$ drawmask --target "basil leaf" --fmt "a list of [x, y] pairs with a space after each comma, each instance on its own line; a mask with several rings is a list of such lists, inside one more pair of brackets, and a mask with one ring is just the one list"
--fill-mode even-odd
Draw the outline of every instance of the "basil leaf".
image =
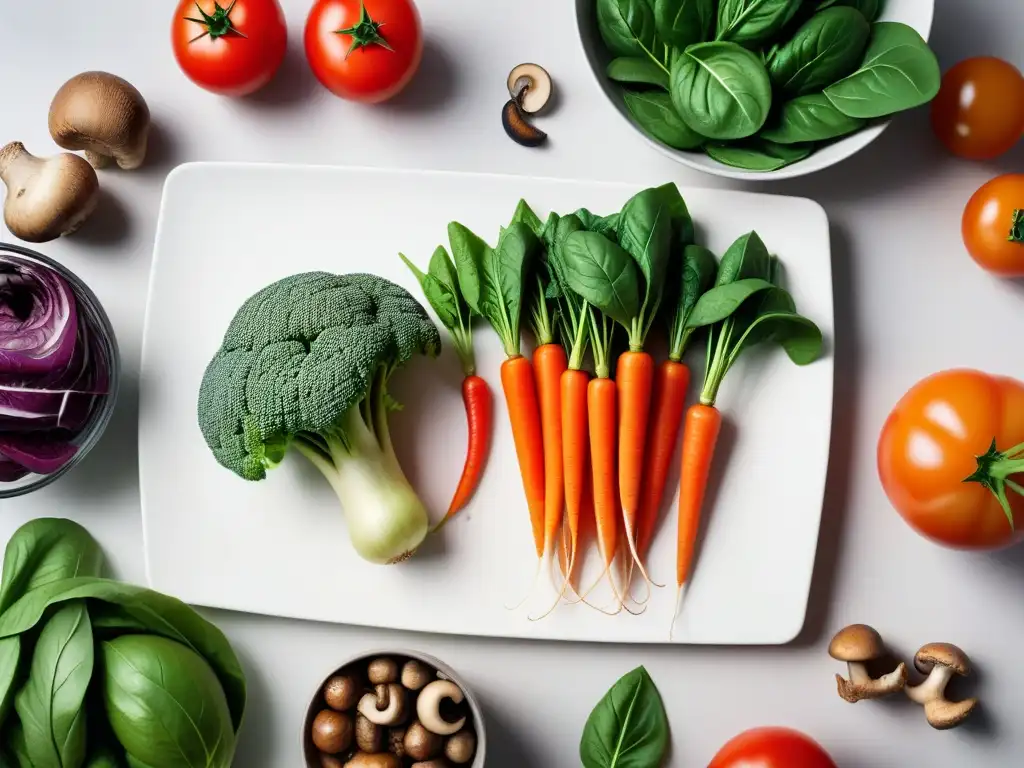
[[917, 31], [904, 24], [893, 22], [878, 22], [873, 24], [870, 41], [859, 69], [825, 89], [824, 94], [839, 110], [851, 117], [869, 119], [881, 117], [922, 105], [932, 100], [938, 92], [941, 81], [941, 72], [935, 55]]
[[520, 199], [515, 210], [511, 223], [520, 223], [524, 224], [539, 238], [543, 230], [543, 225], [540, 219], [524, 199]]
[[866, 121], [848, 116], [838, 110], [824, 94], [819, 93], [799, 97], [783, 104], [776, 116], [772, 117], [758, 136], [778, 144], [789, 144], [824, 141], [853, 133], [863, 127]]
[[867, 46], [871, 31], [870, 25], [858, 10], [847, 7], [835, 7], [823, 11], [813, 16], [798, 29], [792, 38], [774, 54], [768, 68], [774, 88], [789, 96], [798, 96], [819, 91], [856, 70]]
[[641, 666], [628, 673], [617, 681], [596, 706], [585, 724], [580, 745], [580, 757], [584, 768], [656, 768], [662, 764], [668, 747], [668, 723], [660, 695], [645, 668]]
[[597, 18], [599, 31], [608, 49], [613, 55], [643, 58], [650, 58], [654, 61], [660, 61], [659, 43], [657, 38], [653, 10], [648, 0], [597, 0]]
[[618, 323], [627, 327], [639, 313], [639, 278], [633, 258], [621, 247], [598, 233], [581, 230], [568, 235], [561, 250], [564, 275], [570, 289]]
[[757, 278], [746, 278], [714, 287], [701, 295], [690, 314], [686, 324], [690, 328], [703, 327], [717, 323], [729, 317], [739, 310], [749, 299], [759, 293], [767, 291], [774, 287], [770, 281]]
[[85, 601], [73, 601], [63, 606], [44, 624], [34, 649], [28, 679], [16, 697], [15, 707], [22, 725], [29, 756], [34, 764], [59, 768], [79, 768], [85, 759], [86, 741], [86, 715], [83, 704], [93, 671], [93, 637]]
[[617, 241], [617, 229], [619, 217], [619, 212], [605, 216], [601, 216], [593, 213], [585, 208], [580, 208], [574, 213], [582, 224], [582, 228], [594, 232], [599, 232], [609, 238]]
[[652, 61], [648, 58], [620, 57], [611, 61], [606, 68], [606, 74], [611, 80], [621, 83], [651, 85], [667, 90], [669, 86], [669, 71], [664, 67]]
[[102, 566], [102, 554], [97, 543], [83, 527], [69, 520], [53, 518], [41, 518], [30, 521], [18, 529], [8, 542], [4, 555], [2, 576], [0, 576], [0, 614], [25, 593], [45, 584], [77, 576], [98, 576]]
[[724, 253], [720, 263], [715, 283], [716, 287], [747, 278], [758, 278], [770, 281], [772, 274], [772, 260], [764, 243], [754, 230], [736, 239]]
[[638, 126], [651, 137], [672, 148], [685, 150], [698, 148], [704, 142], [705, 138], [692, 130], [681, 118], [674, 107], [670, 96], [666, 93], [654, 92], [633, 92], [627, 91], [622, 94], [628, 110]]
[[453, 262], [446, 249], [442, 246], [438, 246], [433, 253], [428, 266], [428, 274], [435, 278], [457, 295], [459, 291], [459, 285], [457, 271]]
[[660, 188], [652, 188], [641, 191], [628, 200], [620, 213], [618, 229], [618, 243], [635, 261], [641, 270], [644, 280], [642, 306], [652, 316], [658, 310], [664, 290], [666, 269], [667, 271], [672, 233], [672, 218], [666, 191]]
[[730, 353], [729, 367], [745, 349], [762, 343], [778, 343], [783, 347], [792, 361], [799, 365], [807, 365], [820, 357], [823, 341], [820, 329], [810, 320], [796, 313], [795, 303], [788, 292], [777, 286], [760, 294], [757, 300], [744, 307], [742, 317], [738, 317], [734, 335], [740, 338]]
[[807, 157], [813, 152], [813, 145], [779, 144], [763, 139], [754, 139], [741, 144], [726, 144], [708, 143], [704, 148], [707, 155], [721, 163], [746, 170], [764, 172], [777, 170]]
[[143, 763], [157, 766], [180, 765], [228, 768], [233, 760], [235, 741], [228, 704], [216, 675], [202, 657], [183, 645], [159, 636], [143, 635], [127, 635], [99, 643], [102, 662], [102, 694], [109, 722], [118, 740], [130, 755]]
[[757, 133], [767, 119], [772, 99], [771, 84], [763, 62], [757, 55], [731, 42], [701, 43], [689, 48], [674, 62], [670, 87], [672, 101], [682, 119], [694, 131], [711, 139], [726, 140], [743, 138]]
[[471, 309], [478, 315], [483, 315], [481, 302], [482, 292], [482, 284], [481, 273], [485, 256], [490, 249], [486, 242], [458, 222], [451, 222], [448, 226], [448, 235], [453, 257], [456, 267], [461, 294]]
[[0, 638], [7, 638], [27, 632], [38, 623], [48, 608], [72, 600], [84, 599], [99, 600], [119, 606], [151, 632], [178, 642], [204, 657], [216, 673], [229, 704], [235, 728], [240, 726], [244, 712], [246, 695], [245, 677], [235, 654], [221, 630], [203, 618], [193, 609], [175, 598], [137, 586], [100, 578], [78, 577], [44, 585], [25, 595], [0, 616]]
[[708, 40], [714, 24], [715, 14], [714, 0], [654, 0], [653, 7], [656, 29], [659, 36], [669, 45], [682, 49], [690, 45]]
[[718, 7], [716, 39], [730, 41], [750, 46], [754, 46], [768, 40], [785, 27], [801, 7], [802, 0], [721, 0]]

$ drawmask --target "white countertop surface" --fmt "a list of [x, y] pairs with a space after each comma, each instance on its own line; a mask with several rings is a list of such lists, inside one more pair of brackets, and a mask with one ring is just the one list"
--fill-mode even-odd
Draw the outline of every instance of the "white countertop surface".
[[[1024, 744], [1019, 714], [1024, 667], [1016, 657], [1024, 631], [1024, 548], [993, 555], [963, 554], [937, 548], [915, 535], [890, 508], [877, 480], [873, 456], [879, 427], [896, 399], [920, 377], [947, 367], [972, 366], [1024, 378], [1024, 365], [1016, 341], [1024, 298], [1018, 284], [996, 281], [972, 265], [960, 241], [962, 205], [979, 185], [997, 172], [1024, 168], [1024, 145], [994, 164], [974, 164], [951, 159], [932, 139], [925, 110], [901, 116], [878, 141], [852, 160], [810, 178], [758, 185], [757, 190], [814, 197], [832, 220], [837, 331], [835, 413], [829, 486], [807, 624], [799, 640], [788, 647], [759, 649], [601, 647], [416, 635], [209, 612], [232, 640], [250, 677], [249, 711], [235, 764], [249, 768], [299, 766], [299, 729], [313, 687], [338, 661], [371, 647], [408, 645], [453, 664], [483, 700], [488, 716], [489, 766], [559, 768], [578, 765], [578, 737], [592, 706], [617, 677], [639, 663], [647, 666], [662, 692], [673, 732], [672, 767], [705, 766], [722, 742], [748, 727], [772, 723], [799, 728], [824, 743], [842, 768], [1019, 766]], [[320, 87], [306, 68], [300, 44], [307, 0], [283, 0], [290, 26], [290, 52], [279, 78], [256, 97], [232, 102], [197, 89], [179, 73], [169, 45], [171, 2], [5, 2], [0, 37], [7, 77], [0, 103], [0, 140], [21, 140], [37, 155], [55, 151], [45, 124], [49, 101], [63, 81], [82, 70], [105, 69], [127, 78], [145, 94], [157, 126], [147, 167], [135, 172], [102, 171], [104, 199], [94, 219], [75, 237], [42, 247], [91, 284], [116, 324], [126, 369], [122, 398], [107, 435], [83, 464], [45, 491], [0, 504], [0, 541], [33, 516], [66, 516], [82, 522], [102, 544], [118, 577], [144, 582], [136, 454], [138, 371], [147, 279], [163, 178], [176, 164], [194, 160], [271, 161], [431, 168], [708, 186], [724, 183], [671, 164], [652, 150], [611, 110], [589, 72], [576, 36], [573, 3], [536, 0], [484, 4], [467, 0], [419, 0], [428, 41], [424, 66], [409, 90], [393, 103], [370, 109], [338, 100]], [[972, 686], [985, 707], [968, 726], [944, 734], [929, 729], [919, 708], [906, 702], [846, 704], [836, 696], [832, 674], [842, 669], [825, 652], [832, 631], [851, 622], [872, 623], [904, 658], [927, 641], [953, 641], [969, 653], [979, 669]], [[939, 0], [932, 42], [945, 68], [964, 56], [994, 53], [1024, 67], [1015, 0]], [[505, 75], [514, 64], [529, 60], [545, 65], [561, 92], [557, 112], [542, 121], [552, 140], [546, 150], [527, 150], [510, 143], [499, 125]]]

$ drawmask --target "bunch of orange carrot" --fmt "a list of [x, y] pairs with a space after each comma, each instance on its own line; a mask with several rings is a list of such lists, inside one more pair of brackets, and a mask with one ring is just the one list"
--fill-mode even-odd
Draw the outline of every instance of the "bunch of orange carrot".
[[[459, 289], [469, 312], [489, 320], [501, 339], [507, 355], [500, 374], [531, 519], [539, 576], [557, 562], [562, 572], [556, 598], [544, 616], [564, 599], [587, 602], [593, 585], [577, 590], [574, 581], [580, 556], [580, 525], [592, 516], [603, 569], [599, 581], [607, 579], [614, 599], [609, 614], [647, 602], [632, 596], [633, 570], [639, 571], [648, 590], [652, 582], [644, 563], [658, 521], [685, 411], [678, 514], [676, 583], [679, 593], [689, 577], [705, 491], [722, 420], [714, 403], [724, 376], [744, 349], [767, 340], [781, 344], [797, 364], [808, 364], [820, 354], [821, 336], [815, 324], [797, 314], [791, 296], [778, 284], [774, 261], [755, 232], [743, 236], [717, 261], [710, 251], [693, 243], [694, 229], [686, 206], [675, 184], [642, 190], [611, 216], [598, 216], [583, 208], [564, 216], [553, 213], [543, 223], [523, 200], [494, 248], [457, 223], [448, 227]], [[685, 410], [690, 373], [682, 358], [694, 333], [700, 329], [707, 335], [706, 367], [699, 402]], [[644, 346], [654, 326], [664, 327], [668, 342], [668, 358], [657, 364]], [[532, 362], [522, 355], [520, 340], [524, 314], [536, 341]]]

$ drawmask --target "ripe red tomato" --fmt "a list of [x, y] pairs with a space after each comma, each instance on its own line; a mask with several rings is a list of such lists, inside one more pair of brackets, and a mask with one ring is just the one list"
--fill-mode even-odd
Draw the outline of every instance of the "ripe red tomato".
[[323, 85], [342, 98], [368, 103], [382, 102], [399, 93], [414, 76], [422, 58], [423, 38], [419, 13], [411, 0], [317, 0], [308, 17], [305, 32], [306, 55], [313, 72]]
[[1024, 277], [1024, 174], [1006, 174], [990, 180], [976, 191], [965, 208], [962, 220], [962, 237], [970, 255], [981, 267], [997, 275], [1008, 277]]
[[940, 89], [931, 106], [931, 118], [934, 132], [953, 154], [970, 159], [991, 159], [1004, 153], [1014, 146], [1024, 133], [1024, 78], [1012, 64], [994, 57], [976, 57], [959, 62], [944, 75]]
[[989, 453], [992, 446], [1011, 455], [1024, 449], [1024, 384], [1018, 381], [973, 370], [948, 370], [923, 379], [904, 395], [884, 424], [878, 444], [877, 459], [882, 486], [897, 511], [917, 532], [945, 546], [967, 549], [997, 549], [1016, 542], [1024, 531], [1024, 498], [1007, 486], [1004, 493], [1016, 525], [1012, 526], [995, 492], [979, 482], [964, 482], [986, 464], [990, 479], [1014, 468], [1012, 458]]
[[216, 0], [180, 0], [175, 13], [172, 29], [172, 45], [179, 65], [188, 78], [201, 87], [218, 94], [229, 96], [243, 96], [254, 92], [268, 83], [283, 62], [287, 46], [286, 23], [282, 9], [277, 0], [227, 0], [223, 6]]
[[819, 744], [802, 733], [787, 728], [775, 727], [764, 727], [748, 730], [729, 741], [713, 758], [708, 768], [837, 768], [835, 763]]

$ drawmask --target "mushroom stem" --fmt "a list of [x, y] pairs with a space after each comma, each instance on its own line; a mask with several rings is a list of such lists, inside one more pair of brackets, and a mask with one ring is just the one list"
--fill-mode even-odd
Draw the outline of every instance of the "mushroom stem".
[[850, 682], [859, 685], [866, 685], [872, 681], [864, 663], [856, 662], [848, 662], [848, 671]]
[[946, 686], [953, 677], [954, 670], [948, 666], [935, 665], [924, 682], [917, 686], [909, 686], [905, 688], [907, 696], [913, 701], [922, 705], [944, 696]]

